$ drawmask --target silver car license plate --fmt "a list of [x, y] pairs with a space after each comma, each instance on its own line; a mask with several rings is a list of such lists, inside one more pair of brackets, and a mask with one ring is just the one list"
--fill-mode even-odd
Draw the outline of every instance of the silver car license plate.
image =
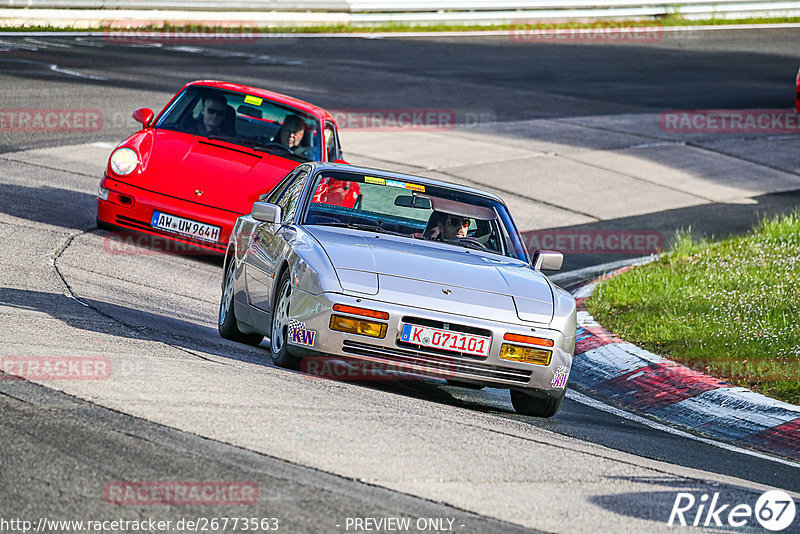
[[401, 341], [449, 351], [485, 356], [489, 354], [491, 343], [491, 338], [446, 330], [404, 323], [402, 327]]

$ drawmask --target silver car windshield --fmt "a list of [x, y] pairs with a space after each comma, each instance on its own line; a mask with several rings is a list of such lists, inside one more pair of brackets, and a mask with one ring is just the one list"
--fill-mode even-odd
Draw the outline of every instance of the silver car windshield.
[[321, 138], [319, 121], [311, 115], [257, 96], [203, 86], [190, 86], [181, 93], [159, 119], [155, 127], [199, 135], [212, 139], [225, 141], [270, 153], [300, 162], [321, 160]]
[[504, 205], [493, 199], [452, 189], [342, 171], [319, 171], [315, 177], [313, 195], [302, 220], [305, 225], [341, 226], [370, 232], [387, 233], [413, 239], [437, 241], [451, 245], [479, 250], [527, 261], [527, 256], [517, 231]]

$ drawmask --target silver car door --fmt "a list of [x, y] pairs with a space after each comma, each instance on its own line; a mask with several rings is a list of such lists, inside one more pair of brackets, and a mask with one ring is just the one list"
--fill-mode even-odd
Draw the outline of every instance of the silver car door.
[[251, 305], [266, 311], [271, 310], [273, 285], [277, 282], [276, 278], [280, 260], [288, 254], [288, 243], [295, 232], [293, 227], [295, 212], [297, 208], [303, 188], [308, 178], [308, 170], [303, 170], [291, 179], [277, 196], [274, 203], [281, 207], [281, 220], [279, 224], [267, 223], [260, 223], [253, 233], [247, 256], [246, 264], [248, 291]]

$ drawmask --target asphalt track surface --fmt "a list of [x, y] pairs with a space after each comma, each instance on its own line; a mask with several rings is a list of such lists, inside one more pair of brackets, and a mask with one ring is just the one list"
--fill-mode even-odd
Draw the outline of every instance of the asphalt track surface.
[[[121, 270], [113, 277], [97, 263], [103, 235], [95, 230], [91, 171], [65, 172], [60, 162], [19, 163], [14, 154], [23, 150], [117, 141], [133, 131], [129, 110], [144, 106], [156, 109], [185, 81], [206, 78], [233, 80], [298, 96], [329, 108], [444, 108], [491, 111], [495, 124], [530, 119], [659, 112], [666, 109], [791, 108], [794, 75], [800, 62], [796, 30], [742, 32], [718, 32], [642, 46], [514, 44], [506, 38], [438, 39], [275, 39], [228, 45], [129, 46], [96, 39], [50, 38], [0, 40], [0, 96], [3, 108], [98, 108], [105, 116], [102, 130], [85, 134], [0, 132], [0, 155], [3, 178], [0, 212], [4, 215], [3, 240], [21, 246], [5, 247], [0, 262], [3, 270], [4, 346], [18, 347], [44, 339], [49, 318], [88, 336], [113, 343], [104, 349], [137, 352], [137, 343], [156, 343], [188, 353], [205, 353], [227, 364], [255, 366], [262, 379], [295, 379], [267, 364], [262, 350], [240, 348], [219, 339], [213, 325], [220, 263], [212, 259], [156, 257], [112, 259]], [[454, 517], [462, 532], [513, 532], [527, 527], [562, 531], [557, 518], [515, 520], [513, 514], [493, 513], [414, 489], [414, 483], [381, 483], [352, 469], [327, 470], [299, 455], [269, 453], [283, 449], [243, 445], [235, 439], [213, 439], [168, 425], [123, 413], [124, 398], [109, 409], [33, 383], [0, 380], [0, 517], [67, 518], [221, 516], [228, 510], [186, 507], [111, 507], [98, 496], [105, 482], [117, 480], [250, 480], [263, 489], [259, 504], [248, 508], [246, 516], [280, 516], [284, 532], [345, 531], [337, 525], [347, 517]], [[608, 514], [593, 520], [592, 508], [564, 520], [571, 530], [591, 531], [599, 525], [609, 531], [629, 531], [628, 522], [637, 519], [659, 531], [677, 491], [723, 486], [750, 495], [770, 486], [800, 493], [798, 468], [732, 452], [661, 432], [569, 400], [551, 421], [515, 416], [500, 391], [463, 391], [435, 381], [345, 385], [297, 380], [291, 386], [334, 401], [339, 407], [374, 401], [399, 418], [389, 405], [398, 401], [415, 419], [445, 417], [463, 425], [490, 426], [496, 434], [557, 435], [566, 450], [597, 451], [598, 459], [648, 466], [655, 474], [649, 480], [637, 473], [607, 475], [638, 488], [629, 494], [601, 490], [586, 500]], [[759, 205], [722, 206], [648, 215], [670, 229], [693, 225], [705, 233], [722, 234], [743, 230], [764, 213], [790, 210], [800, 201], [800, 191], [787, 191], [760, 199]], [[40, 270], [72, 233], [76, 245], [64, 255], [61, 272], [83, 304], [64, 297], [55, 280], [47, 291], [22, 283]], [[198, 274], [187, 290], [169, 295], [175, 269]], [[188, 319], [173, 306], [191, 306], [194, 288], [200, 318]], [[401, 449], [415, 425], [397, 423], [396, 445]], [[137, 298], [131, 286], [150, 277], [163, 278]], [[580, 471], [569, 463], [587, 460], [564, 452], [565, 467], [582, 485]], [[33, 237], [43, 225], [54, 229], [52, 242]], [[628, 227], [630, 220], [609, 220], [597, 228]], [[343, 414], [330, 424], [360, 428]], [[352, 437], [369, 447], [370, 434], [356, 431]], [[495, 446], [492, 441], [466, 441], [466, 447]], [[546, 477], [545, 491], [558, 492], [558, 483]], [[584, 257], [574, 267], [610, 258]], [[532, 463], [531, 471], [547, 471], [545, 466]], [[486, 136], [503, 141], [489, 126]], [[641, 491], [642, 484], [658, 489]]]

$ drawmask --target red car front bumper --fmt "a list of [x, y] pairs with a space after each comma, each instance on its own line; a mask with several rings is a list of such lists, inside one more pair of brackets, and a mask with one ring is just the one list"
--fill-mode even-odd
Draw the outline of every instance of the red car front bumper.
[[[128, 230], [133, 230], [218, 254], [224, 254], [236, 219], [242, 214], [208, 206], [149, 191], [106, 177], [100, 185], [109, 190], [108, 200], [97, 199], [97, 216], [98, 222]], [[182, 235], [153, 227], [151, 223], [154, 211], [161, 212], [191, 220], [221, 227], [220, 238], [214, 242]]]

